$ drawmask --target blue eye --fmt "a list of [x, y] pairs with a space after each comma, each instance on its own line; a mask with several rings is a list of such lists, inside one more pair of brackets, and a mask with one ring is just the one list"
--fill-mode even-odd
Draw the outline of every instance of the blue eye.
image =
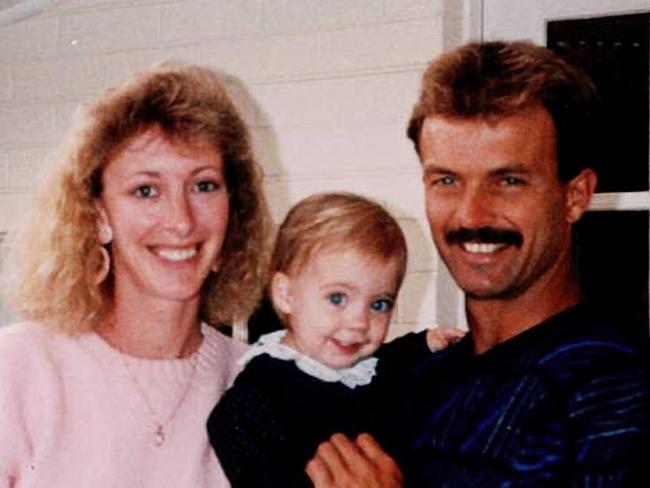
[[329, 302], [333, 304], [338, 306], [345, 305], [347, 302], [347, 298], [346, 294], [339, 292], [336, 292], [329, 294], [327, 298], [328, 298]]
[[391, 311], [393, 307], [393, 303], [392, 300], [386, 299], [381, 299], [373, 301], [370, 305], [370, 308], [374, 311], [384, 313]]
[[213, 181], [209, 180], [203, 180], [205, 181], [201, 181], [196, 184], [196, 190], [199, 192], [212, 192], [218, 189], [220, 185]]
[[156, 196], [157, 194], [156, 190], [150, 185], [142, 185], [138, 187], [137, 187], [134, 192], [138, 197], [143, 198], [150, 198]]
[[520, 185], [524, 184], [524, 180], [521, 179], [513, 176], [508, 176], [503, 179], [503, 183], [507, 186], [511, 186]]
[[448, 186], [454, 183], [456, 181], [450, 176], [446, 176], [440, 179], [440, 184], [445, 185], [443, 186]]
[[455, 184], [456, 184], [456, 180], [453, 176], [447, 175], [445, 175], [434, 179], [432, 179], [431, 184], [434, 186], [444, 186], [442, 187], [451, 186]]

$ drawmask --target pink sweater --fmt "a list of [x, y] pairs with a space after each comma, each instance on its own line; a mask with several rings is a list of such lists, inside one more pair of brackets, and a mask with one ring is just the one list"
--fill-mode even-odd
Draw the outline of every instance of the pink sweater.
[[[128, 357], [128, 370], [124, 357], [94, 333], [70, 336], [55, 332], [37, 323], [24, 323], [0, 328], [0, 488], [82, 488], [174, 488], [229, 487], [228, 482], [208, 441], [205, 424], [210, 411], [237, 374], [236, 360], [248, 346], [226, 337], [209, 327], [202, 327], [205, 338], [196, 355], [196, 368], [190, 389], [171, 419], [167, 419], [178, 403], [192, 374], [194, 361], [188, 358], [175, 360], [150, 360]], [[163, 420], [166, 438], [160, 447], [155, 444], [156, 419], [134, 383], [134, 376], [147, 396], [151, 406]]]

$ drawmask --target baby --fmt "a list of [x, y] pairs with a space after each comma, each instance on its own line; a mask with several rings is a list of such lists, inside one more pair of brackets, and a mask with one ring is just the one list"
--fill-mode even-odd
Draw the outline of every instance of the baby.
[[404, 236], [397, 222], [379, 205], [355, 194], [317, 194], [303, 200], [293, 207], [280, 227], [271, 261], [270, 274], [270, 292], [272, 303], [287, 329], [262, 336], [240, 361], [245, 368], [212, 412], [208, 422], [210, 440], [233, 487], [293, 487], [312, 486], [303, 470], [319, 444], [337, 431], [353, 436], [363, 432], [375, 433], [377, 400], [373, 401], [373, 378], [382, 368], [400, 364], [398, 356], [431, 354], [427, 344], [422, 340], [398, 351], [387, 347], [388, 357], [373, 356], [386, 337], [393, 309], [406, 268], [407, 250]]

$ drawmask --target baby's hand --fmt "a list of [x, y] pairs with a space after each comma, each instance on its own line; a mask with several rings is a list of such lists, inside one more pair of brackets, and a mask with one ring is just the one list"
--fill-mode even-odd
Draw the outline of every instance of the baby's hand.
[[439, 351], [460, 340], [467, 333], [465, 331], [453, 326], [437, 326], [428, 330], [426, 336], [427, 344], [432, 352]]

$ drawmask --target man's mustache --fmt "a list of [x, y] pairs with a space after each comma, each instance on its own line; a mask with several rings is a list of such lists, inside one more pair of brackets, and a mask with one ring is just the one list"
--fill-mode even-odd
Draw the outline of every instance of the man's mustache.
[[504, 229], [499, 229], [491, 227], [467, 228], [462, 227], [446, 233], [445, 237], [448, 244], [461, 244], [465, 242], [471, 242], [501, 244], [499, 243], [521, 247], [523, 243], [523, 238], [522, 234], [516, 231]]

